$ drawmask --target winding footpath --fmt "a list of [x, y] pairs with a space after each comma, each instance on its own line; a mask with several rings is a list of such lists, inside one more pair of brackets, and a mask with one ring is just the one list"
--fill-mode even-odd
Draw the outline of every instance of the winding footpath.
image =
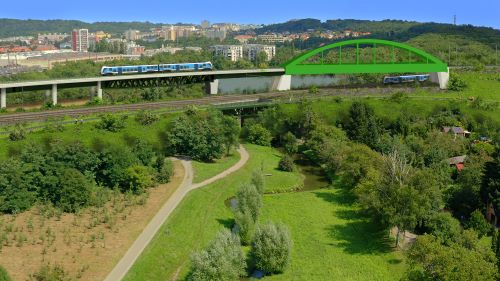
[[249, 158], [249, 154], [241, 144], [237, 151], [240, 155], [240, 160], [235, 164], [226, 170], [215, 176], [200, 183], [192, 184], [194, 173], [191, 162], [191, 161], [180, 159], [185, 171], [183, 180], [178, 188], [149, 223], [133, 244], [122, 258], [108, 275], [104, 281], [121, 281], [134, 263], [176, 207], [182, 200], [186, 196], [189, 191], [205, 186], [225, 177], [243, 167]]

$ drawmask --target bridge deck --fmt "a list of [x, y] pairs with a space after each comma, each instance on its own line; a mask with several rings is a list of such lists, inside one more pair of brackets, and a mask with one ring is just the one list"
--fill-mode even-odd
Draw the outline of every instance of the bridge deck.
[[82, 78], [57, 79], [51, 80], [29, 81], [6, 83], [0, 83], [0, 89], [5, 88], [3, 89], [21, 88], [25, 89], [45, 87], [48, 89], [51, 85], [68, 85], [66, 86], [82, 85], [82, 86], [95, 84], [98, 82], [117, 81], [126, 80], [149, 79], [162, 78], [188, 77], [197, 76], [212, 76], [216, 79], [223, 78], [230, 78], [254, 76], [266, 76], [281, 75], [286, 72], [283, 68], [275, 68], [273, 69], [257, 69], [235, 70], [222, 70], [210, 71], [188, 72], [162, 73], [139, 74], [112, 76], [102, 76]]

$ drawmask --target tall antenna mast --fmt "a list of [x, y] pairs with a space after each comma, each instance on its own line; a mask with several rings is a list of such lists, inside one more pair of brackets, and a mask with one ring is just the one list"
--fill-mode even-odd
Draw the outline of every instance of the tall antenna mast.
[[454, 25], [456, 25], [456, 15], [454, 15], [453, 18]]

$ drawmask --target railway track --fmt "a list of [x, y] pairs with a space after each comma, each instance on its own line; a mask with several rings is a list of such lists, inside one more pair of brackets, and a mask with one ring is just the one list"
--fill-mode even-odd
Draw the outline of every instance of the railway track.
[[[279, 92], [255, 94], [228, 95], [208, 96], [201, 98], [184, 100], [166, 101], [132, 104], [113, 105], [88, 107], [69, 109], [61, 109], [33, 112], [20, 113], [0, 114], [0, 126], [29, 122], [43, 122], [66, 117], [75, 118], [102, 113], [109, 113], [132, 112], [143, 110], [156, 110], [173, 111], [182, 109], [188, 106], [220, 106], [248, 102], [256, 102], [260, 99], [269, 99], [274, 100], [293, 96], [295, 99], [299, 97], [320, 97], [342, 95], [362, 96], [368, 94], [376, 94], [384, 97], [397, 91], [406, 90], [414, 91], [414, 88], [385, 88], [381, 89], [373, 88], [358, 89], [354, 88], [332, 88], [322, 90], [321, 94], [308, 94], [308, 90], [297, 90], [285, 92]], [[433, 87], [424, 87], [422, 88], [433, 89]]]
[[[62, 109], [34, 112], [3, 114], [0, 115], [0, 125], [8, 125], [18, 123], [40, 121], [46, 121], [66, 117], [77, 118], [94, 114], [103, 113], [117, 113], [126, 111], [130, 112], [142, 110], [156, 110], [161, 109], [174, 110], [178, 110], [192, 105], [197, 106], [206, 106], [215, 105], [213, 106], [228, 104], [253, 101], [255, 102], [262, 98], [273, 99], [290, 96], [290, 93], [277, 92], [273, 93], [236, 95], [212, 96], [195, 99], [170, 101], [164, 101], [147, 103], [99, 106], [71, 109]], [[305, 91], [293, 91], [293, 94], [307, 93]]]

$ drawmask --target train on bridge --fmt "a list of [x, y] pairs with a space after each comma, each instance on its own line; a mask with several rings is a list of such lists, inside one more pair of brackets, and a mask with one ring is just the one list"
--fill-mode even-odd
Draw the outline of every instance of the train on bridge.
[[423, 82], [428, 80], [430, 76], [429, 74], [420, 74], [416, 75], [410, 75], [396, 76], [390, 77], [388, 76], [384, 77], [383, 83], [386, 84], [393, 84], [406, 83], [418, 81], [419, 82]]
[[105, 76], [110, 75], [138, 74], [145, 73], [171, 72], [199, 71], [206, 71], [213, 70], [213, 63], [209, 62], [184, 63], [170, 64], [145, 65], [123, 66], [103, 66], [101, 69], [101, 75]]

